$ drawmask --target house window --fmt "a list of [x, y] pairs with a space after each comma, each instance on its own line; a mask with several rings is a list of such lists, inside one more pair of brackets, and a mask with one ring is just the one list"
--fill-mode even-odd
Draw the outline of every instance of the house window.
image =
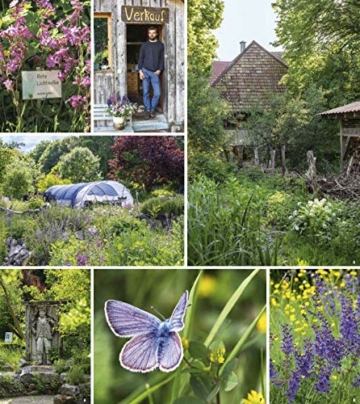
[[112, 33], [111, 24], [111, 13], [95, 13], [94, 16], [94, 64], [100, 64], [100, 68], [105, 70], [112, 67], [112, 51], [111, 31]]

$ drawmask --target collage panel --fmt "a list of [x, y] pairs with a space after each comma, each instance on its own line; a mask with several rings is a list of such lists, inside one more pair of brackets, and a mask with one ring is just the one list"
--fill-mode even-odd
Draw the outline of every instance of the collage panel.
[[312, 404], [329, 403], [353, 403], [357, 401], [360, 393], [360, 270], [350, 269], [303, 269], [271, 270], [270, 319], [270, 395], [271, 403], [281, 404], [296, 403]]
[[327, 1], [316, 7], [308, 0], [287, 0], [244, 2], [233, 0], [190, 0], [188, 4], [188, 167], [189, 178], [188, 243], [188, 262], [190, 266], [328, 266], [358, 266], [360, 262], [359, 196], [360, 192], [360, 81], [359, 37], [357, 27], [339, 21], [335, 16], [347, 21], [360, 16], [359, 2], [349, 1]]
[[0, 141], [0, 188], [2, 196], [0, 203], [0, 263], [5, 266], [67, 267], [72, 266], [118, 266], [127, 267], [146, 266], [159, 267], [184, 266], [184, 138], [180, 136], [68, 136], [64, 135], [40, 136], [1, 136]]
[[266, 270], [214, 270], [210, 271], [192, 270], [98, 270], [94, 269], [94, 399], [97, 404], [113, 402], [124, 403], [166, 403], [179, 404], [222, 403], [226, 404], [239, 403], [241, 399], [255, 397], [263, 403], [266, 391]]
[[34, 404], [91, 403], [91, 289], [90, 270], [84, 269], [0, 269], [0, 402], [4, 404]]
[[94, 101], [93, 112], [94, 132], [105, 133], [118, 131], [122, 133], [141, 133], [176, 132], [185, 133], [185, 78], [186, 72], [185, 49], [186, 42], [185, 37], [185, 4], [183, 0], [122, 0], [115, 2], [107, 0], [94, 1], [93, 49], [94, 73], [93, 87]]
[[34, 132], [49, 133], [60, 132], [64, 133], [91, 132], [90, 104], [91, 68], [90, 52], [91, 48], [90, 28], [91, 20], [91, 0], [74, 0], [70, 2], [46, 0], [41, 1], [19, 0], [2, 0], [0, 6], [0, 133], [10, 132], [25, 133]]

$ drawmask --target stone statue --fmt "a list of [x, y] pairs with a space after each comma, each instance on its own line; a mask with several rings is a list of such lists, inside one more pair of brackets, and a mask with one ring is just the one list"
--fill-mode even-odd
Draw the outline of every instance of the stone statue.
[[[50, 360], [51, 342], [53, 338], [53, 331], [52, 326], [56, 323], [53, 319], [46, 315], [46, 311], [42, 308], [40, 308], [38, 314], [38, 318], [33, 321], [32, 328], [32, 332], [35, 336], [36, 341], [37, 363], [39, 365], [45, 364], [50, 364]], [[45, 363], [43, 363], [43, 352], [46, 358]]]

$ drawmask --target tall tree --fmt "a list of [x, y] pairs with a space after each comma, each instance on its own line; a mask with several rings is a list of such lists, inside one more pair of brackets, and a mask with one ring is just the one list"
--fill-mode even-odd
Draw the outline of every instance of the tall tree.
[[218, 43], [212, 31], [216, 29], [221, 25], [224, 6], [223, 0], [188, 0], [188, 65], [190, 69], [194, 69], [206, 75], [210, 75], [211, 71], [212, 63], [216, 56], [216, 50]]
[[74, 183], [86, 182], [91, 181], [96, 181], [100, 179], [100, 161], [99, 157], [95, 156], [88, 148], [82, 147], [75, 147], [71, 152], [61, 157], [58, 166], [60, 174], [63, 179], [68, 179]]
[[41, 168], [41, 170], [44, 174], [48, 174], [51, 170], [59, 161], [61, 157], [65, 154], [69, 153], [73, 148], [77, 146], [79, 142], [79, 138], [75, 137], [66, 137], [65, 139], [59, 140], [54, 141], [47, 145], [46, 149], [43, 152], [41, 156], [38, 161]]
[[302, 94], [313, 83], [318, 87], [327, 90], [328, 106], [333, 107], [359, 99], [360, 95], [360, 5], [359, 0], [277, 0], [272, 4], [278, 18], [276, 32], [278, 38], [277, 45], [283, 45], [285, 51], [284, 58], [289, 67], [288, 73], [285, 77], [285, 81], [289, 90], [295, 95]]
[[218, 43], [212, 31], [221, 25], [224, 6], [223, 0], [189, 0], [188, 5], [188, 128], [189, 152], [213, 152], [219, 149], [225, 138], [225, 131], [223, 127], [223, 122], [227, 115], [227, 103], [221, 99], [218, 93], [210, 87], [210, 77], [212, 68], [212, 64], [216, 56], [216, 50]]
[[91, 150], [92, 153], [100, 158], [100, 167], [101, 173], [104, 179], [106, 177], [109, 170], [109, 166], [108, 162], [113, 156], [111, 148], [115, 141], [115, 136], [83, 136], [79, 138], [79, 146], [86, 147]]

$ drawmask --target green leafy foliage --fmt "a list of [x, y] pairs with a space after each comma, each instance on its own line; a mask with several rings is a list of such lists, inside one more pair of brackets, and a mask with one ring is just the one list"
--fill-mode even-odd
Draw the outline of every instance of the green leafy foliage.
[[271, 265], [276, 262], [285, 265], [315, 264], [328, 265], [350, 265], [359, 261], [360, 229], [357, 218], [356, 209], [357, 202], [328, 200], [322, 202], [314, 195], [309, 195], [303, 180], [294, 176], [283, 178], [279, 175], [266, 175], [256, 170], [243, 169], [238, 174], [218, 183], [204, 176], [195, 176], [189, 187], [189, 207], [188, 214], [189, 220], [188, 257], [190, 264], [203, 265], [207, 264], [216, 265], [259, 265]]
[[323, 0], [319, 2], [310, 2], [306, 0], [276, 0], [273, 5], [277, 18], [277, 25], [276, 32], [279, 44], [283, 45], [285, 51], [284, 58], [289, 67], [288, 73], [285, 78], [286, 85], [292, 93], [296, 95], [304, 93], [313, 82], [318, 87], [327, 91], [328, 106], [333, 108], [358, 99], [360, 90], [359, 83], [360, 66], [358, 49], [360, 44], [359, 33], [359, 25], [356, 21], [360, 19], [360, 9], [357, 0], [336, 1], [330, 0]]
[[184, 195], [178, 195], [174, 197], [159, 197], [151, 198], [144, 202], [141, 206], [141, 212], [148, 214], [155, 218], [159, 216], [159, 215], [163, 215], [168, 214], [169, 218], [173, 215], [175, 216], [179, 216], [184, 214]]
[[63, 179], [69, 179], [73, 183], [87, 182], [96, 181], [100, 179], [100, 161], [99, 157], [95, 156], [88, 148], [82, 147], [76, 147], [67, 154], [62, 156], [59, 161], [58, 165], [58, 169], [60, 174]]
[[260, 148], [260, 155], [266, 164], [270, 158], [270, 150], [276, 149], [278, 157], [278, 164], [280, 164], [281, 146], [286, 146], [287, 168], [293, 168], [303, 169], [307, 167], [306, 154], [308, 150], [313, 150], [318, 162], [318, 169], [328, 170], [339, 159], [338, 132], [338, 126], [318, 115], [327, 109], [326, 103], [325, 92], [312, 85], [301, 96], [295, 97], [288, 93], [277, 95], [269, 94], [267, 97], [270, 108], [266, 108], [260, 103], [250, 111], [250, 116], [242, 125], [247, 131], [247, 140], [249, 145]]

